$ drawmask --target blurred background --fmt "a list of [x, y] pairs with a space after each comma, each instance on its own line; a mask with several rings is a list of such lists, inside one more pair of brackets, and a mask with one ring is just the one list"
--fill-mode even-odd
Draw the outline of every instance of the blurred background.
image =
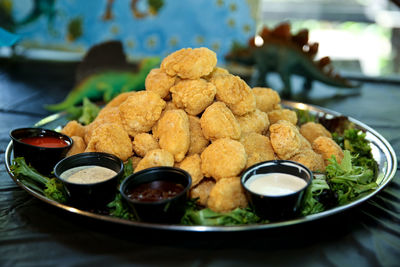
[[309, 42], [319, 42], [318, 57], [329, 56], [336, 70], [346, 77], [361, 79], [377, 78], [397, 81], [400, 70], [400, 9], [397, 0], [253, 0], [187, 0], [183, 1], [161, 0], [18, 0], [0, 0], [0, 63], [12, 60], [44, 60], [64, 62], [75, 62], [80, 60], [91, 46], [110, 40], [120, 40], [128, 59], [133, 61], [152, 56], [164, 57], [179, 48], [206, 46], [217, 53], [220, 66], [226, 63], [224, 57], [235, 43], [244, 44], [264, 26], [273, 27], [283, 22], [289, 22], [293, 33], [305, 28], [309, 29]]

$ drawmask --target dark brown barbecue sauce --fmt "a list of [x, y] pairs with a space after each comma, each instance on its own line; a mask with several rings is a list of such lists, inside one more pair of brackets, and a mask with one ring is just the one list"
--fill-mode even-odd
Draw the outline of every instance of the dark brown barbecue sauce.
[[174, 197], [183, 191], [184, 187], [180, 184], [171, 181], [159, 180], [160, 181], [155, 181], [148, 183], [138, 185], [128, 189], [127, 194], [130, 199], [139, 201], [148, 202], [154, 202], [169, 199]]

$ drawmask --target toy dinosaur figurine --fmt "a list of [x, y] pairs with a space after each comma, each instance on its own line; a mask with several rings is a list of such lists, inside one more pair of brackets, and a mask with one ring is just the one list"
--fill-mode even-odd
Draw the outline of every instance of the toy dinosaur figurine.
[[81, 64], [78, 68], [77, 75], [78, 83], [67, 96], [63, 102], [57, 104], [47, 105], [44, 107], [51, 111], [57, 111], [66, 110], [82, 102], [85, 97], [94, 100], [103, 99], [106, 103], [118, 94], [123, 92], [143, 90], [145, 87], [145, 79], [151, 69], [159, 66], [161, 60], [157, 57], [146, 58], [141, 61], [137, 71], [132, 70], [132, 67], [128, 68], [129, 64], [125, 60], [125, 56], [122, 51], [122, 45], [118, 42], [112, 41], [93, 47], [88, 53]]
[[266, 75], [271, 72], [277, 72], [281, 79], [284, 87], [282, 93], [283, 96], [288, 97], [291, 95], [291, 75], [297, 75], [301, 76], [305, 79], [303, 87], [306, 90], [310, 90], [312, 86], [312, 82], [315, 80], [322, 82], [328, 85], [344, 88], [354, 88], [359, 86], [334, 73], [329, 57], [324, 57], [317, 61], [313, 60], [318, 51], [318, 43], [309, 43], [308, 36], [308, 30], [302, 30], [293, 36], [290, 32], [290, 24], [284, 23], [271, 30], [265, 26], [260, 34], [250, 39], [247, 47], [239, 46], [232, 49], [230, 53], [224, 57], [229, 62], [235, 62], [250, 66], [256, 66], [258, 73], [255, 86], [266, 86]]

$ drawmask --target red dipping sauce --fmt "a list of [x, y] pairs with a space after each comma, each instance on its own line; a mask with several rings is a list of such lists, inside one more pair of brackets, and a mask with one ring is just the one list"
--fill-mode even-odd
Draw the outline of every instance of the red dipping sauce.
[[170, 181], [160, 180], [158, 181], [154, 181], [149, 183], [141, 184], [135, 187], [128, 189], [127, 194], [130, 199], [139, 201], [148, 202], [154, 202], [169, 199], [174, 197], [183, 191], [184, 187], [180, 184]]
[[31, 145], [40, 147], [53, 148], [64, 147], [69, 145], [69, 143], [68, 142], [63, 140], [56, 137], [48, 136], [39, 136], [37, 137], [33, 137], [23, 138], [19, 140], [22, 142]]

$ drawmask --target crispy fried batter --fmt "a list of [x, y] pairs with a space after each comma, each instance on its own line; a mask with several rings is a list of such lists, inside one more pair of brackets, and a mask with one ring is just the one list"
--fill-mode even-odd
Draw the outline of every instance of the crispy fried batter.
[[204, 176], [201, 170], [201, 159], [199, 155], [195, 154], [184, 158], [186, 159], [184, 159], [178, 166], [182, 169], [186, 171], [191, 175], [192, 180], [191, 189], [195, 186], [200, 183]]
[[197, 80], [182, 80], [175, 85], [171, 89], [172, 97], [173, 101], [178, 108], [183, 108], [188, 114], [192, 115], [196, 115], [204, 111], [207, 107], [213, 103], [216, 92], [215, 86], [203, 79], [199, 79]]
[[321, 136], [325, 136], [331, 138], [332, 138], [332, 136], [330, 132], [321, 124], [313, 122], [307, 122], [300, 127], [300, 132], [311, 144], [317, 137]]
[[256, 100], [254, 95], [252, 91], [248, 85], [240, 77], [229, 74], [224, 75], [215, 75], [210, 81], [215, 85], [217, 90], [216, 95], [216, 99], [225, 103], [232, 111], [236, 115], [240, 116], [250, 112], [254, 111], [256, 107]]
[[329, 163], [329, 159], [333, 156], [331, 155], [335, 156], [338, 163], [342, 163], [341, 162], [344, 156], [343, 152], [339, 145], [332, 139], [328, 137], [324, 136], [319, 136], [321, 137], [316, 138], [312, 144], [312, 148], [316, 153], [321, 154], [325, 162], [326, 167]]
[[325, 171], [325, 167], [324, 160], [320, 154], [318, 154], [311, 149], [304, 149], [306, 150], [302, 150], [298, 153], [289, 159], [291, 160], [302, 164], [307, 167], [312, 171]]
[[170, 76], [159, 68], [155, 68], [150, 71], [145, 80], [145, 87], [147, 91], [152, 91], [158, 94], [163, 99], [168, 96], [171, 87], [175, 84], [176, 78], [176, 76]]
[[273, 124], [279, 121], [280, 120], [285, 120], [290, 122], [294, 125], [298, 124], [297, 123], [297, 116], [296, 112], [288, 109], [278, 109], [276, 110], [275, 110], [268, 112], [268, 116], [269, 118], [270, 124]]
[[215, 67], [212, 72], [209, 75], [202, 77], [208, 81], [211, 81], [215, 76], [220, 75], [224, 75], [229, 74], [229, 71], [226, 69], [219, 67]]
[[131, 140], [130, 140], [129, 136], [125, 130], [120, 124], [112, 123], [105, 123], [98, 126], [94, 131], [85, 151], [86, 152], [102, 152], [109, 153], [115, 155], [124, 161], [131, 157], [133, 153]]
[[187, 155], [200, 154], [202, 153], [209, 143], [209, 140], [204, 137], [201, 126], [199, 118], [194, 116], [189, 115], [188, 117], [189, 121], [190, 139], [190, 144], [189, 149]]
[[275, 160], [275, 154], [269, 138], [266, 136], [254, 132], [243, 135], [240, 141], [243, 145], [248, 156], [246, 167], [247, 168], [251, 166], [260, 162], [271, 160]]
[[71, 136], [72, 141], [73, 139], [73, 144], [71, 148], [68, 152], [66, 156], [67, 157], [77, 154], [85, 152], [86, 147], [86, 143], [84, 141], [82, 137], [78, 136]]
[[254, 87], [252, 90], [256, 98], [256, 107], [262, 111], [265, 112], [269, 112], [276, 109], [279, 109], [279, 104], [281, 100], [279, 95], [276, 91], [269, 88], [258, 87]]
[[190, 198], [194, 199], [198, 198], [197, 202], [199, 205], [206, 206], [210, 193], [212, 189], [215, 185], [216, 184], [215, 180], [211, 179], [207, 179], [205, 178], [196, 186], [190, 190]]
[[147, 133], [139, 133], [141, 134], [137, 134], [134, 138], [133, 145], [133, 149], [136, 154], [141, 157], [144, 157], [147, 153], [148, 151], [160, 148], [158, 143], [156, 139], [151, 134]]
[[217, 61], [216, 53], [204, 47], [192, 49], [193, 48], [184, 48], [173, 53], [169, 55], [162, 61], [161, 65], [161, 69], [165, 71], [168, 75], [172, 76], [176, 75], [184, 79], [197, 79], [203, 76], [210, 74], [216, 65]]
[[246, 165], [247, 161], [247, 155], [245, 151], [244, 147], [240, 142], [227, 138], [223, 138], [215, 141], [206, 148], [201, 155], [202, 165], [202, 170], [203, 174], [207, 177], [212, 177], [217, 180], [218, 180], [224, 177], [231, 177], [239, 175]]
[[240, 126], [242, 134], [254, 132], [261, 134], [262, 134], [266, 133], [269, 127], [269, 121], [267, 113], [263, 112], [258, 109], [254, 110], [256, 111], [250, 112], [242, 116], [235, 116]]
[[215, 102], [207, 108], [201, 117], [200, 121], [202, 130], [205, 137], [210, 140], [213, 140], [221, 138], [229, 138], [238, 140], [240, 138], [241, 132], [240, 126], [237, 121], [233, 114], [227, 106], [222, 102]]
[[155, 149], [150, 151], [140, 160], [135, 169], [135, 172], [149, 168], [153, 167], [164, 166], [168, 166], [170, 167], [174, 166], [174, 158], [172, 154], [166, 150], [164, 149]]
[[123, 124], [126, 130], [130, 136], [134, 136], [139, 133], [149, 132], [153, 126], [157, 121], [160, 118], [162, 110], [164, 109], [166, 105], [165, 101], [161, 99], [159, 95], [153, 92], [149, 91], [140, 91], [129, 97], [119, 107], [120, 112]]
[[75, 120], [72, 120], [67, 123], [61, 131], [61, 133], [62, 133], [70, 137], [74, 136], [78, 136], [82, 138], [84, 138], [85, 134], [85, 126], [84, 126]]
[[271, 125], [269, 129], [270, 131], [270, 140], [273, 148], [275, 152], [280, 159], [288, 159], [298, 153], [300, 149], [302, 144], [300, 134], [297, 128], [293, 124], [285, 120], [281, 120], [276, 123]]
[[212, 189], [207, 202], [207, 206], [212, 210], [216, 212], [228, 212], [233, 210], [237, 208], [243, 208], [247, 207], [248, 203], [246, 197], [244, 189], [241, 184], [239, 177], [232, 177], [228, 178], [223, 178], [218, 181]]
[[174, 155], [175, 161], [179, 162], [183, 160], [189, 148], [190, 143], [190, 139], [189, 120], [187, 114], [182, 110], [178, 109], [176, 110], [172, 110], [166, 111], [162, 117], [157, 123], [157, 124], [153, 129], [153, 134], [155, 138], [159, 139], [159, 143], [160, 147], [168, 151]]
[[135, 93], [133, 90], [132, 92], [128, 92], [122, 93], [113, 98], [111, 101], [109, 101], [103, 109], [111, 108], [113, 107], [117, 107], [122, 103], [130, 96], [131, 96]]

